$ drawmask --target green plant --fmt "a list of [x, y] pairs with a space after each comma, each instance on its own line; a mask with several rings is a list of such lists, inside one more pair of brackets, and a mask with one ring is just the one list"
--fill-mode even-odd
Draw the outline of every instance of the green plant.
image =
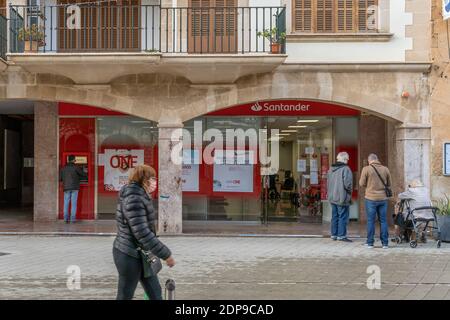
[[277, 28], [273, 28], [271, 29], [266, 29], [263, 31], [258, 32], [257, 35], [259, 37], [263, 37], [267, 39], [272, 43], [281, 44], [286, 38], [286, 33], [284, 32], [279, 32]]
[[439, 210], [438, 214], [446, 216], [450, 216], [450, 199], [448, 195], [444, 195], [444, 198], [439, 199], [435, 201], [434, 200], [435, 205]]
[[30, 28], [23, 28], [19, 29], [18, 34], [18, 40], [21, 41], [36, 41], [38, 42], [40, 46], [44, 45], [45, 36], [44, 29], [42, 26], [37, 26], [36, 24], [32, 24]]

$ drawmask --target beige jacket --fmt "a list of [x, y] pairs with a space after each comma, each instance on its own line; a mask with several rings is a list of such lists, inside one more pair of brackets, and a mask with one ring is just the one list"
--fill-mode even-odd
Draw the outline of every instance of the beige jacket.
[[[365, 198], [369, 200], [376, 201], [382, 201], [387, 199], [384, 186], [380, 179], [373, 168], [370, 165], [363, 168], [360, 179], [359, 184], [360, 186], [365, 188]], [[392, 186], [392, 182], [390, 173], [388, 168], [382, 165], [377, 161], [371, 164], [377, 169], [384, 182], [390, 187]]]

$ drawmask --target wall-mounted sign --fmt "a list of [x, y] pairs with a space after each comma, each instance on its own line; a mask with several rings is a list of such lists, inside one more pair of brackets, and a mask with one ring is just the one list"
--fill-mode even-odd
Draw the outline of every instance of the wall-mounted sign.
[[127, 184], [130, 170], [131, 169], [140, 164], [144, 164], [144, 150], [139, 149], [135, 150], [119, 149], [105, 149], [104, 158], [104, 165], [105, 169], [104, 178], [104, 187], [106, 191], [120, 191], [123, 185]]
[[450, 142], [446, 143], [444, 143], [443, 154], [443, 174], [446, 176], [450, 176]]
[[210, 116], [319, 116], [323, 115], [332, 116], [357, 116], [361, 113], [357, 110], [356, 110], [335, 104], [317, 101], [301, 100], [272, 100], [268, 101], [258, 101], [251, 103], [234, 106], [224, 109], [218, 111], [214, 111], [208, 114]]
[[213, 192], [229, 192], [248, 193], [252, 193], [254, 188], [253, 183], [253, 178], [254, 168], [252, 163], [253, 159], [253, 151], [240, 150], [234, 151], [226, 150], [226, 153], [221, 150], [215, 150], [215, 163], [213, 169], [214, 170], [213, 177]]
[[450, 0], [442, 0], [443, 2], [443, 10], [442, 8], [443, 19], [446, 20], [450, 19]]

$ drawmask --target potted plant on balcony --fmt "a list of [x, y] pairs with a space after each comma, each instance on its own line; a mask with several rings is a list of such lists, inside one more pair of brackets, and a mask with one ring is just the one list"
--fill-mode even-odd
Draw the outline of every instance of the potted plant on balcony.
[[281, 53], [281, 46], [286, 38], [286, 33], [284, 32], [279, 32], [277, 28], [273, 28], [271, 29], [266, 29], [257, 33], [258, 37], [263, 37], [269, 40], [271, 45], [271, 53], [273, 54], [277, 54]]
[[450, 199], [448, 195], [445, 195], [444, 198], [438, 199], [440, 200], [435, 201], [435, 206], [440, 210], [437, 214], [437, 221], [439, 225], [441, 232], [441, 240], [444, 242], [450, 242]]
[[23, 28], [19, 29], [18, 34], [18, 41], [24, 41], [24, 53], [31, 52], [38, 52], [39, 47], [45, 46], [45, 35], [44, 30], [42, 26], [38, 26], [34, 24], [29, 28]]

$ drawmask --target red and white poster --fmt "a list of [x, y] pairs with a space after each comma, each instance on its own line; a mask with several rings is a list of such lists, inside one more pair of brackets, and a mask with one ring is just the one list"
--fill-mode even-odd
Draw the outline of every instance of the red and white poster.
[[125, 149], [105, 149], [104, 158], [104, 187], [106, 191], [119, 191], [123, 185], [127, 184], [130, 170], [136, 166], [144, 163], [144, 150], [140, 149], [129, 150]]
[[237, 150], [239, 151], [230, 151], [224, 152], [216, 149], [213, 179], [213, 192], [227, 192], [248, 193], [252, 193], [254, 189], [253, 182], [253, 176], [254, 172], [253, 161], [254, 153], [251, 151]]
[[321, 200], [326, 200], [327, 198], [327, 177], [328, 171], [330, 167], [329, 160], [329, 154], [321, 154], [321, 174], [322, 178], [320, 182], [321, 188], [320, 186], [321, 196]]

